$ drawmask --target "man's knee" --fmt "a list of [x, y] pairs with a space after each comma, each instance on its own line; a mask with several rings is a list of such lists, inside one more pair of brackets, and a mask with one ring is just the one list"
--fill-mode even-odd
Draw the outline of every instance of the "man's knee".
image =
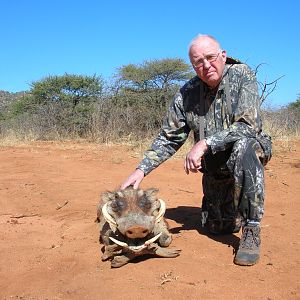
[[234, 143], [232, 152], [236, 152], [240, 154], [240, 155], [244, 155], [247, 153], [256, 153], [256, 151], [261, 150], [263, 149], [261, 147], [257, 140], [253, 138], [242, 138]]
[[263, 151], [260, 145], [256, 139], [252, 138], [244, 138], [235, 142], [232, 148], [231, 156], [227, 162], [227, 166], [232, 173], [236, 168], [241, 169], [245, 168], [248, 162], [255, 162], [255, 164], [260, 163], [262, 163], [260, 159], [263, 155]]

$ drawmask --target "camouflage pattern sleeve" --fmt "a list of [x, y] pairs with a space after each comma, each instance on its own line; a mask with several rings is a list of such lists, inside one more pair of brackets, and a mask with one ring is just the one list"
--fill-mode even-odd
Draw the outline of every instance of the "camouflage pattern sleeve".
[[260, 103], [258, 91], [258, 86], [256, 78], [254, 74], [247, 65], [243, 64], [238, 65], [234, 65], [229, 71], [230, 93], [231, 91], [233, 113], [231, 117], [232, 124], [229, 127], [206, 138], [207, 143], [210, 147], [213, 153], [225, 150], [231, 146], [237, 141], [244, 137], [252, 138], [256, 138], [257, 134], [261, 131], [262, 126], [260, 116]]
[[158, 136], [153, 142], [149, 150], [146, 151], [143, 159], [137, 168], [143, 171], [146, 176], [148, 174], [166, 160], [172, 156], [183, 144], [186, 140], [190, 131], [190, 129], [186, 122], [186, 118], [185, 113], [183, 107], [183, 100], [182, 96], [180, 92], [177, 92], [170, 106], [166, 117], [163, 123], [162, 129]]

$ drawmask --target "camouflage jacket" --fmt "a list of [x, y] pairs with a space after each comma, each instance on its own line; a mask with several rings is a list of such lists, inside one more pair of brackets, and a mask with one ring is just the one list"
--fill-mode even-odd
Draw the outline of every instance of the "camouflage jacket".
[[[247, 65], [243, 64], [226, 64], [223, 73], [223, 78], [218, 87], [214, 89], [209, 88], [197, 75], [186, 83], [174, 97], [162, 126], [161, 131], [158, 136], [153, 142], [149, 150], [146, 151], [143, 159], [137, 168], [143, 171], [146, 175], [175, 153], [183, 144], [186, 140], [191, 130], [193, 130], [195, 143], [200, 140], [199, 135], [200, 119], [204, 120], [203, 126], [204, 128], [204, 135], [212, 153], [223, 151], [232, 146], [234, 142], [244, 137], [255, 138], [259, 139], [263, 141], [266, 135], [261, 135], [262, 127], [260, 116], [260, 102], [256, 77]], [[225, 79], [228, 73], [230, 95], [231, 113], [226, 100]], [[269, 143], [265, 144], [270, 148]]]

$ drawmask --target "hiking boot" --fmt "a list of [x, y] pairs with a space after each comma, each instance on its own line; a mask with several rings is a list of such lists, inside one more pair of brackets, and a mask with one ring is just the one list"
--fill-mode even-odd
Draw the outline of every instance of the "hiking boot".
[[259, 261], [260, 251], [260, 229], [259, 225], [251, 225], [247, 225], [243, 227], [242, 235], [240, 241], [239, 248], [236, 254], [234, 261], [235, 264], [245, 266], [250, 266], [255, 264]]

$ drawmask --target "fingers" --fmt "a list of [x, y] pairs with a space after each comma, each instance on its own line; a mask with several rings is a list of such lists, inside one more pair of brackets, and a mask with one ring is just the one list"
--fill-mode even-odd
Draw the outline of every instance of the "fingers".
[[201, 161], [195, 159], [190, 157], [190, 155], [188, 154], [185, 159], [184, 164], [184, 169], [187, 175], [190, 172], [197, 173], [198, 171], [201, 167]]
[[131, 183], [127, 181], [125, 181], [125, 182], [121, 184], [120, 189], [123, 190], [129, 186], [131, 185]]
[[138, 188], [142, 180], [136, 180], [134, 184], [133, 183], [133, 188], [135, 189], [139, 189]]
[[205, 152], [207, 151], [208, 147], [205, 140], [201, 140], [193, 146], [193, 147], [190, 151], [186, 156], [184, 164], [184, 169], [187, 175], [190, 172], [196, 173], [200, 168], [201, 170], [201, 159]]
[[140, 186], [139, 185], [143, 179], [145, 175], [144, 174], [142, 170], [137, 169], [121, 184], [120, 189], [124, 189], [131, 185], [132, 185], [134, 189], [136, 189]]
[[186, 174], [188, 175], [189, 174], [189, 170], [187, 166], [187, 161], [185, 158], [184, 165], [184, 169]]
[[140, 182], [136, 182], [136, 180], [131, 178], [129, 178], [121, 185], [120, 189], [122, 190], [132, 185], [134, 189], [137, 189]]

